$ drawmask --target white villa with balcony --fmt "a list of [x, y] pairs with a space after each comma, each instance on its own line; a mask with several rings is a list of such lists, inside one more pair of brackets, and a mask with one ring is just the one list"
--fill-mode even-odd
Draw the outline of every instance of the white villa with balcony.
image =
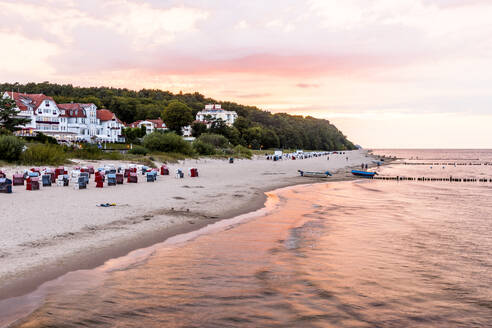
[[207, 104], [204, 109], [196, 114], [196, 120], [202, 122], [209, 124], [211, 119], [212, 120], [222, 119], [228, 126], [232, 126], [238, 116], [235, 111], [227, 111], [221, 108], [221, 104]]
[[104, 109], [98, 110], [95, 104], [82, 104], [76, 103], [60, 104], [56, 104], [52, 98], [42, 94], [27, 94], [12, 92], [5, 92], [2, 98], [10, 98], [15, 100], [20, 117], [30, 118], [31, 122], [23, 126], [19, 134], [24, 135], [34, 135], [38, 132], [54, 137], [58, 140], [96, 142], [100, 141], [105, 142], [123, 142], [124, 138], [122, 134], [123, 123], [110, 111]]

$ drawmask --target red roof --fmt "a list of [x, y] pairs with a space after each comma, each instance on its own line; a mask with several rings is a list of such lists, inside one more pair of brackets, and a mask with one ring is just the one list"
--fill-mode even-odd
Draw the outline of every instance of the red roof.
[[155, 128], [159, 129], [163, 129], [167, 127], [166, 126], [164, 122], [160, 118], [158, 119], [150, 120], [146, 120], [152, 122], [154, 124]]
[[126, 126], [133, 128], [137, 128], [140, 122], [147, 121], [152, 123], [156, 129], [165, 129], [166, 127], [165, 123], [160, 118], [158, 119], [153, 119], [139, 120], [132, 123]]
[[139, 121], [136, 121], [127, 125], [127, 127], [135, 128], [139, 126], [138, 125], [141, 121], [142, 120], [137, 120]]
[[99, 109], [101, 110], [97, 110], [97, 118], [101, 121], [109, 121], [114, 119], [115, 120], [119, 123], [123, 124], [121, 120], [118, 119], [114, 113], [106, 109]]
[[86, 113], [85, 111], [79, 103], [69, 103], [65, 104], [58, 104], [58, 108], [62, 110], [60, 114], [60, 117], [86, 117]]
[[17, 106], [21, 111], [25, 111], [29, 108], [25, 105], [24, 101], [25, 102], [31, 105], [34, 110], [38, 108], [42, 103], [43, 101], [48, 100], [55, 102], [54, 101], [52, 97], [47, 96], [43, 94], [26, 94], [15, 92], [7, 92], [8, 95], [15, 100]]

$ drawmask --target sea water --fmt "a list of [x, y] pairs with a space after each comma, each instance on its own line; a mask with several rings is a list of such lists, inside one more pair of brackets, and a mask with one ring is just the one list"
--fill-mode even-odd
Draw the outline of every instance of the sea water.
[[[16, 323], [14, 327], [492, 327], [492, 183], [467, 183], [365, 180], [295, 186], [271, 192], [265, 208], [253, 214], [220, 223], [201, 231], [182, 236], [109, 262], [97, 269], [74, 272], [46, 285], [30, 297], [36, 300], [28, 316]], [[404, 159], [378, 169], [381, 176], [472, 177], [492, 178], [492, 166], [483, 164], [492, 161], [492, 151], [458, 151], [378, 150], [377, 154], [395, 155]], [[433, 165], [404, 165], [399, 163], [432, 161]], [[19, 308], [29, 299], [19, 298]]]

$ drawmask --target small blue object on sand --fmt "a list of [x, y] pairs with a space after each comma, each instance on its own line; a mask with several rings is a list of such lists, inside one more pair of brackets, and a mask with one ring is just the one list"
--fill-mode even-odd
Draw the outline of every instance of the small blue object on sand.
[[373, 176], [377, 174], [376, 172], [361, 171], [357, 170], [352, 170], [351, 173], [356, 176], [358, 176], [370, 178], [375, 177]]

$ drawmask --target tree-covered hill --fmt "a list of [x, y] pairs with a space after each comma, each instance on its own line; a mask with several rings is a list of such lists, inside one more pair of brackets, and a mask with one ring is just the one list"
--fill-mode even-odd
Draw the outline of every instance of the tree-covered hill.
[[207, 104], [212, 103], [221, 104], [223, 109], [236, 111], [240, 117], [233, 128], [211, 131], [217, 133], [224, 134], [234, 144], [241, 144], [257, 148], [261, 147], [266, 148], [295, 148], [317, 150], [333, 150], [354, 149], [354, 145], [332, 124], [328, 120], [291, 115], [284, 113], [273, 114], [252, 106], [247, 106], [231, 102], [218, 101], [198, 93], [184, 93], [174, 94], [168, 91], [153, 89], [144, 89], [137, 91], [127, 89], [106, 87], [75, 87], [70, 84], [62, 85], [48, 82], [23, 84], [13, 83], [6, 83], [0, 84], [0, 91], [14, 91], [30, 93], [42, 93], [53, 97], [57, 103], [79, 102], [84, 103], [94, 103], [100, 108], [106, 108], [114, 112], [122, 121], [129, 123], [144, 119], [155, 119], [161, 116], [163, 110], [171, 100], [177, 100], [186, 104], [193, 110], [193, 116]]

